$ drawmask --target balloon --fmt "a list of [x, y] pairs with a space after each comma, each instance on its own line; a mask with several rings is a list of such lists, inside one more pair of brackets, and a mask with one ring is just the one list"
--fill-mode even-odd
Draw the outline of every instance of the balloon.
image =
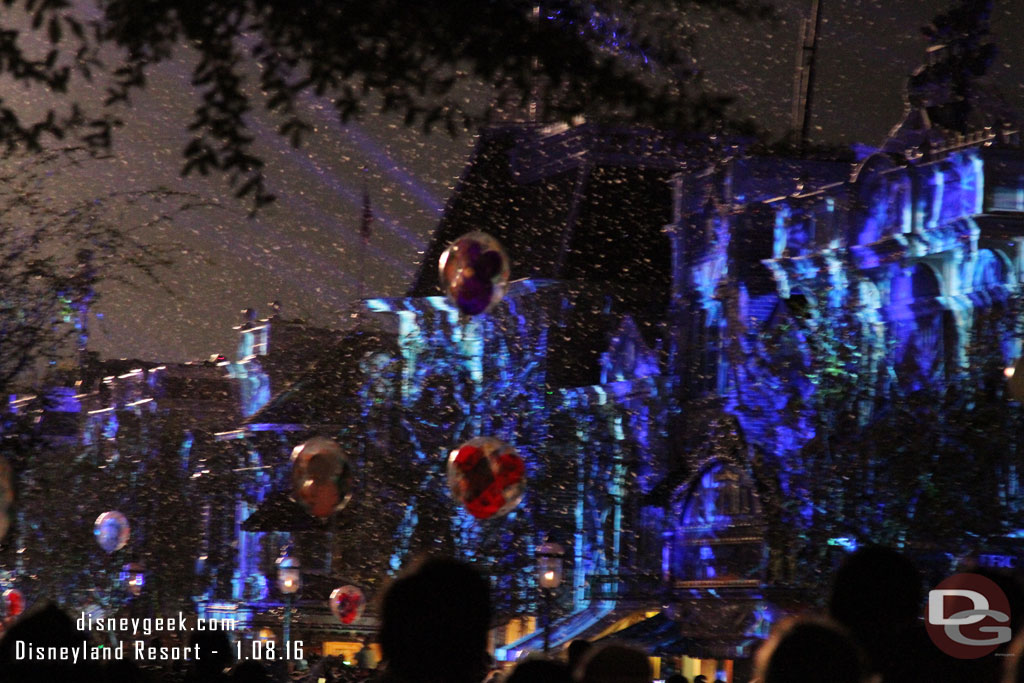
[[334, 589], [329, 601], [332, 613], [344, 624], [350, 624], [360, 617], [364, 609], [366, 601], [364, 595], [360, 589], [354, 586], [348, 585]]
[[477, 315], [484, 312], [495, 302], [495, 286], [488, 280], [476, 274], [467, 277], [468, 268], [457, 276], [448, 294], [453, 298], [457, 308], [462, 312], [468, 315]]
[[513, 447], [493, 437], [475, 437], [450, 453], [447, 469], [448, 484], [452, 497], [477, 519], [486, 519], [507, 514], [519, 504], [525, 492], [525, 464]]
[[322, 437], [314, 437], [294, 449], [291, 456], [292, 476], [292, 497], [299, 502], [312, 514], [320, 518], [326, 518], [345, 507], [351, 498], [353, 473], [350, 461], [335, 441]]
[[16, 617], [22, 613], [24, 609], [24, 598], [22, 593], [17, 589], [6, 589], [2, 595], [2, 600], [3, 612], [5, 617]]
[[439, 274], [442, 288], [449, 299], [462, 313], [473, 316], [486, 312], [503, 298], [509, 281], [510, 270], [508, 258], [501, 244], [489, 234], [477, 231], [464, 235], [451, 244], [442, 255], [439, 262]]
[[97, 517], [94, 526], [94, 534], [98, 543], [108, 554], [121, 549], [126, 545], [130, 537], [130, 527], [127, 519], [121, 512], [113, 511], [107, 511]]

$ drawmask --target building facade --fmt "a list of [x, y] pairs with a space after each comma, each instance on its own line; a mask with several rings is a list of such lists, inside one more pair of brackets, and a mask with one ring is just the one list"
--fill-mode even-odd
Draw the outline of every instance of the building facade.
[[[318, 644], [371, 633], [374, 610], [345, 628], [330, 619], [325, 602], [332, 588], [351, 583], [373, 598], [388, 579], [420, 553], [441, 552], [474, 562], [490, 575], [503, 625], [494, 643], [500, 660], [539, 646], [539, 636], [512, 620], [538, 614], [540, 597], [533, 578], [536, 547], [549, 539], [566, 547], [566, 573], [555, 608], [552, 642], [601, 637], [620, 627], [663, 657], [722, 662], [746, 659], [779, 616], [799, 603], [845, 550], [871, 541], [898, 545], [940, 574], [970, 553], [1015, 561], [1014, 530], [1021, 528], [1019, 407], [1006, 401], [1004, 371], [1019, 355], [1020, 280], [1024, 267], [1024, 156], [1016, 123], [1003, 115], [959, 117], [959, 129], [940, 126], [943, 100], [919, 96], [883, 146], [856, 163], [758, 154], [740, 141], [595, 126], [509, 126], [487, 130], [447, 208], [409, 296], [354, 302], [349, 330], [325, 330], [275, 314], [264, 320], [246, 314], [234, 356], [187, 365], [107, 364], [43, 405], [16, 399], [11, 413], [29, 419], [61, 458], [17, 463], [26, 493], [14, 526], [7, 578], [27, 592], [47, 592], [110, 610], [123, 607], [113, 575], [131, 553], [150, 563], [154, 591], [190, 595], [203, 615], [234, 615], [248, 637], [278, 622], [284, 599], [274, 588], [274, 561], [286, 543], [294, 544], [305, 578], [292, 627]], [[447, 453], [474, 436], [496, 436], [514, 445], [527, 463], [527, 496], [503, 518], [479, 521], [451, 501], [444, 476]], [[464, 319], [437, 292], [435, 263], [449, 241], [480, 228], [503, 241], [517, 278], [502, 303], [485, 316]], [[358, 472], [352, 502], [327, 523], [312, 518], [288, 498], [289, 454], [314, 434], [338, 440]], [[77, 565], [50, 581], [32, 568], [56, 562], [56, 523], [41, 512], [60, 478], [89, 491], [78, 505], [82, 522], [62, 530]], [[131, 546], [121, 555], [98, 559], [78, 537], [104, 509], [120, 509], [138, 524]], [[110, 579], [100, 590], [82, 577], [98, 570]], [[955, 484], [969, 470], [975, 484]]]

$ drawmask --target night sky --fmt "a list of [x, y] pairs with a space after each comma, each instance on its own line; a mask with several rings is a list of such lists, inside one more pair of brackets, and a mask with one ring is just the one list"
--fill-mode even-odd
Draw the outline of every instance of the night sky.
[[[250, 306], [265, 314], [269, 300], [281, 300], [285, 317], [300, 317], [324, 326], [343, 326], [346, 306], [359, 294], [359, 279], [364, 278], [366, 295], [398, 296], [407, 289], [447, 199], [471, 153], [474, 141], [468, 133], [456, 139], [402, 127], [400, 119], [375, 116], [342, 128], [327, 102], [308, 98], [309, 119], [318, 130], [299, 151], [274, 135], [274, 122], [258, 112], [250, 120], [269, 168], [268, 180], [279, 201], [250, 220], [246, 203], [233, 199], [222, 177], [179, 177], [181, 150], [189, 139], [184, 127], [193, 100], [189, 95], [190, 54], [183, 52], [176, 61], [161, 66], [124, 116], [127, 122], [116, 141], [115, 159], [51, 178], [56, 191], [86, 198], [117, 188], [149, 189], [160, 186], [186, 190], [219, 203], [220, 208], [200, 209], [140, 238], [174, 248], [176, 264], [161, 273], [162, 283], [109, 284], [94, 309], [90, 347], [104, 356], [166, 361], [195, 360], [233, 351], [240, 309]], [[822, 142], [879, 144], [902, 114], [905, 77], [923, 61], [925, 41], [918, 28], [948, 4], [937, 0], [825, 0], [812, 138]], [[760, 25], [708, 17], [697, 21], [699, 62], [710, 87], [737, 95], [737, 108], [781, 135], [789, 122], [800, 16], [809, 10], [810, 0], [780, 0], [778, 20]], [[1018, 0], [997, 0], [993, 29], [1000, 52], [992, 73], [1005, 95], [1019, 109], [1024, 109], [1024, 49], [1017, 38], [1024, 33], [1024, 8]], [[370, 190], [375, 218], [370, 247], [364, 256], [359, 231], [364, 182]], [[129, 227], [140, 221], [131, 211], [116, 218]], [[488, 97], [484, 88], [468, 97]]]

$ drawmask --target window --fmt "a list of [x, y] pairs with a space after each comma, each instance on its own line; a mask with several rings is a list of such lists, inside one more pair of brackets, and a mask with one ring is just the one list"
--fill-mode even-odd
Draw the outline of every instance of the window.
[[762, 580], [766, 557], [765, 524], [758, 495], [749, 477], [738, 468], [723, 462], [712, 462], [693, 482], [683, 498], [683, 505], [675, 535], [673, 575], [678, 585], [758, 585]]

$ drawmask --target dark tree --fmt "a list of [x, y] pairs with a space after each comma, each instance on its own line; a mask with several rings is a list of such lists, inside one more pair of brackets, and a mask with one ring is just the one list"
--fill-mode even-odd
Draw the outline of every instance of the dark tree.
[[986, 73], [996, 54], [996, 49], [990, 38], [989, 25], [993, 7], [993, 0], [960, 0], [947, 11], [939, 14], [922, 30], [935, 54], [930, 63], [912, 76], [908, 86], [912, 105], [926, 108], [930, 119], [936, 124], [951, 131], [965, 133], [977, 122], [971, 120], [987, 113], [978, 109], [978, 82]]
[[135, 231], [123, 227], [128, 215], [136, 220], [136, 228], [173, 221], [179, 214], [205, 204], [194, 196], [161, 188], [143, 191], [111, 191], [85, 200], [68, 199], [64, 191], [65, 173], [103, 163], [103, 157], [82, 148], [61, 148], [30, 157], [14, 159], [0, 168], [0, 392], [8, 394], [54, 383], [54, 372], [72, 380], [83, 360], [87, 333], [87, 309], [100, 296], [96, 289], [103, 280], [124, 280], [140, 273], [156, 278], [159, 267], [169, 264], [170, 245], [143, 244]]
[[[190, 120], [182, 122], [194, 135], [184, 151], [184, 172], [225, 172], [239, 196], [252, 196], [256, 206], [271, 200], [246, 118], [259, 105], [279, 116], [278, 133], [298, 146], [311, 126], [303, 117], [312, 96], [328, 99], [343, 123], [372, 109], [399, 114], [408, 125], [456, 131], [488, 121], [496, 112], [511, 106], [533, 110], [539, 121], [569, 120], [581, 114], [699, 130], [722, 125], [728, 98], [702, 93], [692, 55], [693, 31], [687, 22], [695, 10], [749, 18], [769, 17], [772, 7], [761, 0], [589, 0], [501, 0], [465, 3], [448, 0], [356, 2], [349, 0], [224, 0], [212, 4], [174, 0], [2, 0], [5, 10], [0, 22], [0, 73], [65, 97], [77, 81], [88, 81], [108, 93], [103, 110], [92, 111], [71, 100], [38, 116], [19, 112], [10, 101], [0, 98], [0, 139], [10, 147], [38, 149], [46, 135], [63, 136], [72, 128], [94, 146], [109, 146], [120, 105], [145, 86], [151, 68], [189, 47], [199, 54], [191, 79], [196, 100]], [[490, 86], [490, 96], [468, 95], [481, 84]]]

